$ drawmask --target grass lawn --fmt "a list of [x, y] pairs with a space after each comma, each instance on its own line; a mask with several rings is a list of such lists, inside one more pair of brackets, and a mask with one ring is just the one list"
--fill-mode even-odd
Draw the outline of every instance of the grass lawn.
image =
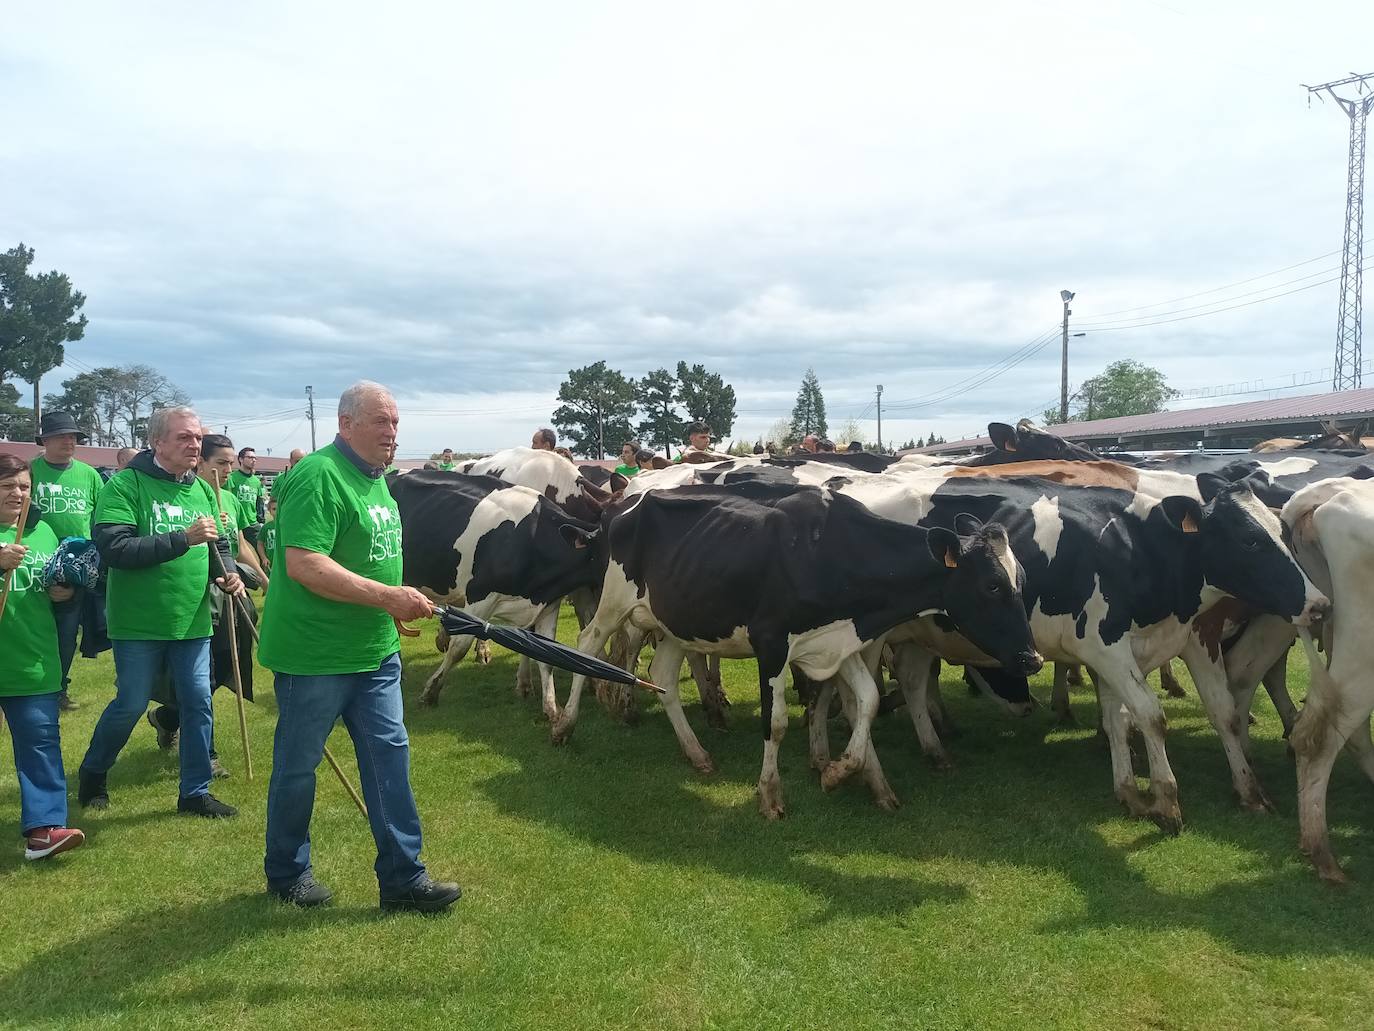
[[[1261, 694], [1254, 764], [1282, 814], [1257, 817], [1234, 809], [1222, 751], [1195, 698], [1167, 702], [1170, 750], [1189, 828], [1176, 840], [1122, 816], [1111, 795], [1108, 758], [1090, 731], [1056, 731], [1045, 708], [1017, 722], [970, 698], [947, 670], [944, 692], [964, 733], [950, 743], [958, 768], [939, 774], [924, 765], [904, 711], [880, 721], [874, 737], [903, 808], [894, 816], [874, 808], [859, 778], [827, 797], [807, 767], [804, 729], [794, 717], [782, 758], [789, 819], [765, 824], [753, 800], [761, 753], [753, 663], [726, 663], [726, 688], [734, 703], [729, 734], [707, 731], [689, 685], [689, 715], [721, 771], [703, 779], [682, 760], [668, 722], [652, 702], [638, 728], [612, 723], [592, 701], [568, 747], [551, 748], [536, 700], [513, 696], [514, 657], [498, 649], [492, 666], [460, 665], [436, 710], [413, 703], [438, 658], [429, 630], [404, 646], [413, 771], [431, 872], [463, 883], [465, 896], [451, 915], [429, 919], [378, 913], [369, 829], [328, 770], [322, 766], [314, 825], [316, 875], [338, 893], [334, 905], [317, 913], [287, 909], [264, 896], [260, 861], [274, 712], [269, 675], [258, 671], [259, 701], [248, 713], [257, 779], [245, 781], [232, 697], [217, 691], [218, 747], [235, 776], [214, 789], [242, 813], [226, 824], [175, 816], [176, 765], [141, 724], [110, 777], [111, 809], [88, 817], [75, 808], [75, 770], [111, 686], [112, 660], [77, 660], [74, 694], [84, 707], [62, 719], [74, 821], [89, 833], [87, 847], [49, 863], [25, 863], [17, 834], [0, 853], [0, 1027], [944, 1028], [1139, 1028], [1370, 1027], [1374, 1020], [1374, 830], [1368, 782], [1342, 760], [1331, 783], [1333, 842], [1355, 882], [1344, 891], [1321, 885], [1296, 850], [1295, 784], [1274, 711]], [[7, 754], [0, 764], [0, 816], [17, 830], [18, 786]], [[340, 728], [331, 746], [356, 779], [350, 743]], [[1080, 722], [1092, 721], [1091, 694], [1074, 695]]]

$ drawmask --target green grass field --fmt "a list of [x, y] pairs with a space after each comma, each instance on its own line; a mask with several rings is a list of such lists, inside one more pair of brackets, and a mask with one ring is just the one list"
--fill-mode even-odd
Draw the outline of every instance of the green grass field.
[[[880, 721], [874, 736], [903, 809], [893, 816], [874, 808], [859, 778], [827, 797], [807, 767], [804, 729], [795, 717], [783, 750], [788, 820], [768, 825], [757, 814], [753, 791], [761, 755], [753, 663], [726, 663], [726, 687], [734, 703], [728, 735], [707, 730], [688, 681], [689, 715], [721, 771], [702, 779], [681, 759], [668, 721], [652, 702], [638, 728], [614, 724], [593, 702], [568, 747], [552, 749], [536, 700], [513, 696], [514, 657], [498, 649], [492, 666], [460, 665], [437, 709], [418, 709], [413, 699], [438, 660], [429, 630], [404, 650], [413, 771], [431, 873], [462, 882], [466, 896], [447, 917], [379, 914], [368, 827], [326, 767], [321, 771], [314, 827], [316, 874], [338, 894], [325, 911], [299, 912], [267, 899], [260, 864], [274, 712], [269, 675], [258, 671], [259, 701], [248, 713], [257, 779], [245, 781], [231, 696], [217, 691], [218, 746], [235, 776], [214, 790], [242, 810], [237, 821], [219, 823], [175, 816], [176, 764], [142, 724], [110, 777], [111, 809], [85, 817], [75, 806], [74, 772], [111, 685], [112, 660], [77, 661], [75, 696], [85, 706], [62, 722], [75, 822], [89, 833], [87, 847], [49, 863], [25, 863], [17, 833], [0, 853], [0, 1025], [7, 1027], [890, 1028], [1143, 1028], [1368, 1027], [1374, 1024], [1374, 825], [1369, 784], [1342, 760], [1332, 781], [1333, 842], [1355, 882], [1344, 891], [1321, 885], [1296, 850], [1295, 783], [1274, 712], [1264, 698], [1255, 730], [1255, 764], [1281, 815], [1245, 815], [1232, 807], [1226, 762], [1195, 698], [1168, 703], [1170, 748], [1189, 828], [1176, 840], [1122, 816], [1111, 796], [1107, 756], [1090, 731], [1056, 731], [1046, 709], [1016, 722], [971, 698], [947, 670], [943, 688], [964, 733], [950, 744], [958, 768], [939, 774], [924, 765], [904, 711]], [[18, 787], [7, 755], [0, 773], [0, 816], [17, 830]], [[331, 745], [356, 778], [350, 743], [340, 729]], [[1074, 695], [1080, 722], [1092, 720], [1091, 694]]]

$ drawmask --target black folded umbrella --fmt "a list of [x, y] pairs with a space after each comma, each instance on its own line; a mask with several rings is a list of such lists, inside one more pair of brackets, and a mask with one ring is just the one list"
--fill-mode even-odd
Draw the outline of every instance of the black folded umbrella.
[[491, 624], [455, 607], [439, 606], [434, 609], [445, 631], [452, 636], [467, 635], [494, 642], [537, 661], [574, 673], [632, 686], [638, 686], [663, 694], [664, 690], [607, 661], [586, 654], [526, 629]]

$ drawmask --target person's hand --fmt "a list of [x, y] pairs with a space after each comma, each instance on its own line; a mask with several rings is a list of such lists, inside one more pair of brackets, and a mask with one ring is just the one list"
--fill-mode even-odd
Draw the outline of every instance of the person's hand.
[[229, 572], [224, 577], [216, 578], [214, 582], [218, 585], [225, 594], [235, 597], [246, 597], [246, 589], [242, 580], [236, 573]]
[[0, 551], [0, 572], [6, 572], [16, 569], [22, 562], [28, 550], [27, 546], [15, 544], [6, 544]]
[[197, 519], [186, 528], [185, 532], [188, 545], [195, 545], [216, 540], [219, 536], [215, 521], [209, 517], [202, 517]]
[[265, 596], [269, 588], [270, 584], [269, 578], [265, 575], [260, 576], [260, 589]]
[[402, 586], [391, 589], [387, 596], [385, 607], [386, 611], [399, 621], [403, 621], [428, 617], [434, 614], [434, 604], [415, 588]]
[[71, 600], [74, 596], [75, 592], [74, 588], [68, 585], [57, 584], [48, 588], [48, 594], [51, 601], [56, 602], [65, 602]]

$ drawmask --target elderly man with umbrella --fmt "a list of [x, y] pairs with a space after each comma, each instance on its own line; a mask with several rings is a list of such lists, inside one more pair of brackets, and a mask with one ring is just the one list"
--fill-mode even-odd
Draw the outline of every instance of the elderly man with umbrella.
[[287, 903], [310, 908], [328, 903], [333, 893], [313, 878], [309, 830], [315, 793], [315, 772], [334, 724], [341, 717], [353, 741], [377, 855], [375, 865], [382, 910], [438, 912], [461, 897], [459, 885], [432, 881], [420, 857], [422, 828], [409, 780], [409, 749], [401, 696], [398, 621], [431, 615], [433, 606], [418, 590], [402, 586], [401, 520], [382, 473], [394, 455], [399, 412], [388, 390], [376, 383], [360, 382], [343, 391], [338, 407], [338, 434], [333, 443], [300, 460], [277, 492], [277, 537], [260, 643], [260, 662], [274, 673], [278, 714], [268, 799], [264, 869], [269, 892]]

